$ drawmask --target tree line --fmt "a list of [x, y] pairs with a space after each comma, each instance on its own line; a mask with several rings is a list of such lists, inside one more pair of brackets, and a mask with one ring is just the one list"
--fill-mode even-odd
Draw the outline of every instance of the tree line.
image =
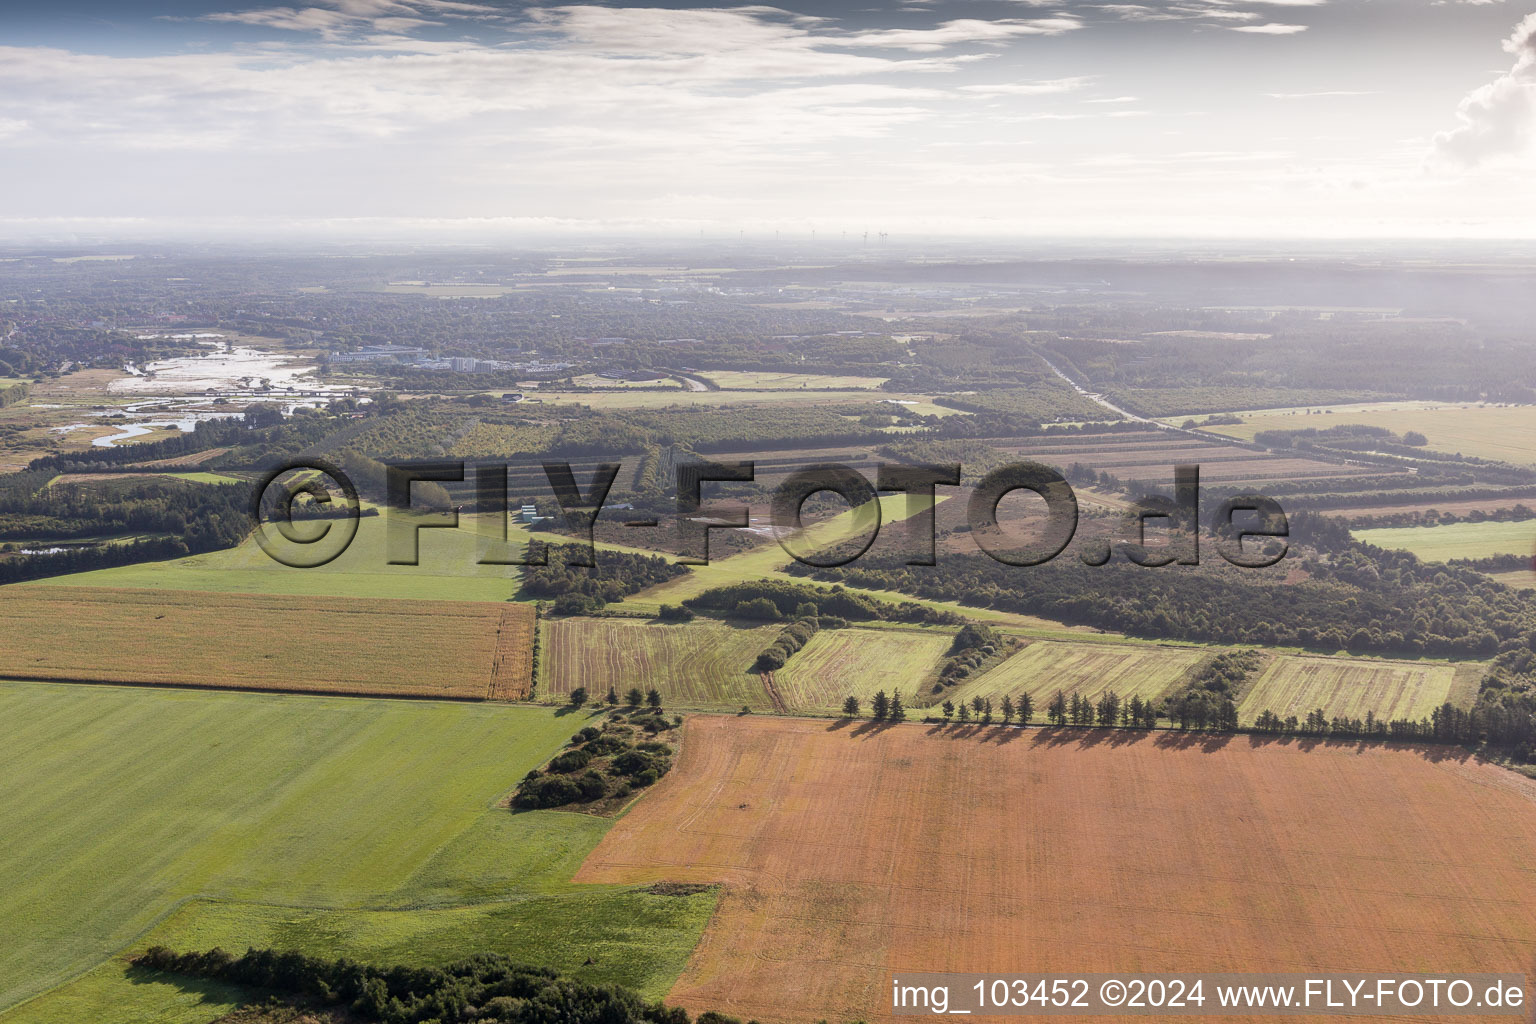
[[[347, 1010], [354, 1019], [372, 1024], [670, 1024], [691, 1024], [687, 1011], [646, 999], [623, 986], [593, 983], [566, 976], [551, 968], [530, 966], [496, 954], [481, 954], [440, 967], [375, 966], [345, 959], [327, 960], [296, 952], [252, 948], [238, 957], [221, 949], [181, 953], [155, 945], [131, 961], [135, 969], [223, 982], [255, 991], [277, 994], [294, 1003], [307, 1002]], [[738, 1024], [737, 1020], [705, 1011], [692, 1024]]]

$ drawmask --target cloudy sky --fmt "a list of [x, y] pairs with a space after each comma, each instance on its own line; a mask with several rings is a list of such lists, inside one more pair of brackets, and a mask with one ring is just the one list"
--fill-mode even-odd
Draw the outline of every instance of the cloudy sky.
[[1536, 0], [806, 0], [792, 6], [523, 2], [519, 0], [293, 0], [283, 7], [174, 0], [0, 0], [0, 237], [104, 233], [412, 233], [450, 238], [528, 233], [795, 234], [879, 231], [910, 235], [1409, 236], [1530, 238], [1536, 228]]

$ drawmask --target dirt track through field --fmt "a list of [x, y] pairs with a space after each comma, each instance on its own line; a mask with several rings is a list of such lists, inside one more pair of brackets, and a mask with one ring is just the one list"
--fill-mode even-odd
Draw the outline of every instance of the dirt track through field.
[[884, 1020], [891, 974], [900, 971], [1080, 972], [1265, 971], [1532, 972], [1536, 959], [1535, 785], [1448, 748], [1413, 749], [1094, 731], [944, 729], [915, 724], [879, 729], [818, 721], [691, 718], [678, 766], [610, 831], [575, 876], [579, 882], [724, 882], [720, 907], [668, 1001], [768, 1022]]

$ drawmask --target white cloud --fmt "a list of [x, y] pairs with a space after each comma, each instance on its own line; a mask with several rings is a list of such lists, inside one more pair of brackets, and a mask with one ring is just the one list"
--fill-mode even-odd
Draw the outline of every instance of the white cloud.
[[[844, 136], [866, 138], [921, 116], [938, 93], [893, 77], [951, 73], [988, 54], [932, 52], [1065, 29], [1012, 20], [946, 22], [930, 30], [848, 33], [820, 20], [765, 7], [724, 10], [676, 10], [575, 5], [531, 10], [521, 40], [505, 46], [371, 31], [379, 20], [399, 17], [395, 0], [337, 0], [327, 12], [299, 19], [327, 39], [327, 45], [137, 57], [86, 54], [36, 47], [0, 47], [0, 124], [32, 122], [32, 133], [62, 144], [112, 145], [127, 149], [213, 151], [258, 147], [264, 153], [338, 147], [350, 139], [388, 139], [452, 129], [456, 144], [528, 145], [547, 138], [568, 145], [635, 134], [676, 150], [724, 144], [744, 153]], [[363, 30], [340, 43], [338, 19], [365, 19]], [[411, 9], [456, 11], [477, 6], [413, 0]], [[923, 56], [894, 56], [873, 52], [882, 48], [922, 52]], [[268, 8], [263, 25], [282, 21]]]
[[1500, 158], [1527, 155], [1536, 139], [1536, 12], [1526, 16], [1503, 43], [1503, 49], [1516, 57], [1511, 69], [1491, 82], [1474, 90], [1462, 99], [1457, 109], [1458, 127], [1434, 136], [1432, 154], [1437, 162], [1472, 167]]
[[983, 96], [1030, 96], [1060, 94], [1080, 89], [1094, 81], [1096, 76], [1077, 76], [1072, 77], [1026, 82], [966, 85], [959, 88], [961, 92]]
[[1001, 43], [1022, 36], [1055, 36], [1082, 28], [1082, 22], [1075, 17], [1063, 15], [1049, 18], [1033, 19], [963, 19], [948, 21], [930, 29], [888, 29], [868, 31], [835, 38], [835, 45], [851, 47], [873, 47], [902, 49], [914, 52], [935, 52], [952, 45], [968, 43]]
[[1281, 100], [1292, 100], [1333, 97], [1350, 97], [1380, 95], [1378, 90], [1322, 90], [1320, 91], [1298, 92], [1270, 92], [1264, 94], [1269, 98]]
[[336, 40], [362, 30], [396, 33], [439, 23], [438, 18], [485, 18], [498, 16], [497, 8], [452, 0], [323, 0], [319, 6], [300, 8], [285, 6], [206, 14], [203, 20], [279, 29], [287, 31], [319, 33], [325, 39]]
[[1306, 31], [1307, 26], [1281, 23], [1268, 23], [1259, 25], [1229, 26], [1230, 31], [1258, 34], [1275, 35], [1290, 35]]

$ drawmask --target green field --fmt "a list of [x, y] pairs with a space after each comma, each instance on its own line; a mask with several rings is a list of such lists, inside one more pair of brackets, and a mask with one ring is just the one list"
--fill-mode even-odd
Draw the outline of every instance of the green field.
[[568, 879], [611, 821], [563, 812], [511, 813], [496, 805], [523, 774], [555, 752], [585, 717], [526, 707], [0, 683], [0, 764], [7, 794], [0, 806], [0, 867], [8, 881], [0, 895], [0, 1004], [6, 1024], [110, 1024], [145, 1021], [203, 1024], [230, 1009], [232, 993], [216, 986], [180, 985], [128, 977], [122, 955], [155, 942], [183, 947], [270, 945], [382, 962], [437, 963], [479, 952], [498, 952], [661, 996], [681, 969], [713, 907], [713, 895], [659, 896], [622, 886], [572, 886]]
[[1453, 558], [1474, 559], [1503, 554], [1529, 555], [1536, 546], [1536, 523], [1528, 522], [1464, 522], [1422, 527], [1382, 528], [1352, 531], [1356, 539], [1384, 548], [1407, 550], [1426, 561], [1446, 561]]
[[1250, 441], [1256, 432], [1266, 430], [1292, 430], [1358, 424], [1383, 427], [1399, 434], [1416, 430], [1427, 437], [1428, 449], [1536, 466], [1536, 406], [1493, 406], [1412, 401], [1395, 401], [1312, 408], [1326, 410], [1307, 416], [1305, 408], [1237, 413], [1245, 422], [1235, 425], [1213, 425], [1205, 429]]
[[899, 692], [910, 707], [926, 702], [925, 696], [953, 639], [949, 633], [908, 630], [851, 628], [820, 631], [773, 676], [775, 688], [792, 711], [825, 712], [838, 710], [848, 695], [857, 696], [865, 709], [876, 691]]
[[1272, 660], [1239, 701], [1239, 718], [1246, 725], [1267, 709], [1284, 719], [1292, 715], [1304, 719], [1307, 713], [1321, 707], [1327, 717], [1364, 718], [1369, 710], [1382, 720], [1425, 718], [1433, 708], [1450, 699], [1461, 701], [1464, 677], [1476, 675], [1481, 666], [1470, 663], [1459, 665], [1437, 662], [1401, 662], [1303, 655], [1281, 655]]
[[668, 707], [735, 710], [745, 705], [759, 711], [773, 708], [760, 676], [750, 670], [758, 654], [772, 644], [779, 630], [771, 626], [744, 628], [708, 619], [675, 625], [650, 623], [636, 618], [546, 618], [541, 624], [540, 661], [535, 696], [561, 701], [577, 686], [586, 687], [593, 700], [604, 698], [611, 687], [622, 697], [630, 688], [658, 689]]
[[516, 567], [478, 565], [479, 545], [473, 516], [464, 515], [457, 529], [424, 529], [419, 532], [420, 565], [388, 565], [385, 514], [360, 518], [356, 536], [343, 555], [321, 568], [294, 569], [270, 559], [251, 538], [238, 547], [173, 560], [138, 564], [51, 578], [46, 585], [84, 586], [347, 597], [367, 597], [470, 601], [506, 601], [519, 587]]
[[1074, 691], [1093, 700], [1110, 689], [1122, 697], [1158, 698], [1188, 676], [1189, 671], [1210, 655], [1206, 648], [1185, 648], [1133, 643], [1118, 644], [1041, 640], [1032, 643], [991, 670], [974, 679], [928, 698], [932, 701], [970, 701], [974, 696], [990, 697], [997, 701], [1004, 695], [1016, 696], [1026, 692], [1034, 699], [1038, 716], [1042, 716], [1045, 703], [1059, 690], [1068, 695]]

